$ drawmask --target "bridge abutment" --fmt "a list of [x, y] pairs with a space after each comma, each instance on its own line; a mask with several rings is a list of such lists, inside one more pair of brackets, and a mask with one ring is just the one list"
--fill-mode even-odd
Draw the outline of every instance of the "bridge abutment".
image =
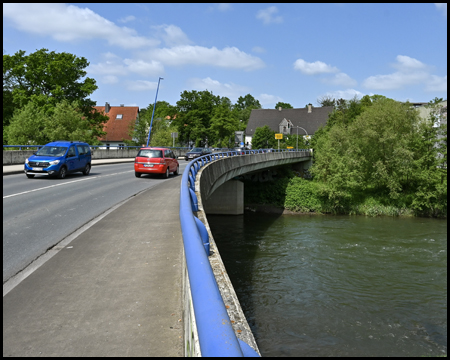
[[211, 195], [208, 199], [203, 202], [203, 207], [206, 214], [236, 215], [240, 215], [244, 213], [244, 184], [238, 180], [229, 180], [218, 187]]

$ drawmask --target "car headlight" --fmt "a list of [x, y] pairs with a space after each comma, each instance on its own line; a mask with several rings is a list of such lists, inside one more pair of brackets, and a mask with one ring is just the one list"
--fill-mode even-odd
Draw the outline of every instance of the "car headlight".
[[55, 161], [50, 161], [49, 164], [51, 165], [55, 165], [59, 164], [60, 160], [53, 160]]
[[29, 163], [29, 159], [28, 158], [25, 160], [25, 164], [28, 164]]

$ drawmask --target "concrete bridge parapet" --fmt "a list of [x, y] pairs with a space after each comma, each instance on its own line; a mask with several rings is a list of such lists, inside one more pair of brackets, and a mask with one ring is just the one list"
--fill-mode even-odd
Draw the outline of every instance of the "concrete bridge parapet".
[[199, 193], [197, 196], [201, 196], [204, 209], [207, 214], [242, 214], [244, 209], [243, 202], [243, 197], [244, 191], [242, 182], [230, 180], [240, 175], [286, 164], [302, 163], [305, 169], [310, 167], [312, 160], [309, 151], [303, 151], [295, 152], [291, 152], [260, 153], [249, 156], [235, 156], [212, 162], [203, 167], [199, 172], [198, 180], [195, 187]]

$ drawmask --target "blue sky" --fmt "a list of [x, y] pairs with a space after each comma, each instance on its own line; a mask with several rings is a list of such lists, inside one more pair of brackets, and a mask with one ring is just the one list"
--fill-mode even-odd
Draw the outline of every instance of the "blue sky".
[[115, 4], [7, 4], [3, 3], [3, 54], [12, 54], [21, 49], [30, 53], [42, 48], [58, 52], [66, 52], [85, 57], [90, 63], [87, 76], [96, 78], [98, 89], [90, 96], [99, 106], [109, 102], [113, 107], [121, 104], [145, 107], [154, 103], [159, 76], [163, 78], [159, 87], [158, 100], [163, 100], [175, 105], [184, 90], [212, 91], [214, 95], [227, 96], [234, 104], [240, 96], [250, 94], [260, 101], [263, 108], [274, 108], [278, 101], [290, 103], [296, 109], [311, 103], [317, 107], [317, 99], [326, 95], [348, 99], [365, 95], [380, 94], [400, 101], [427, 102], [436, 97], [447, 98], [447, 4], [246, 4], [238, 3], [204, 4]]

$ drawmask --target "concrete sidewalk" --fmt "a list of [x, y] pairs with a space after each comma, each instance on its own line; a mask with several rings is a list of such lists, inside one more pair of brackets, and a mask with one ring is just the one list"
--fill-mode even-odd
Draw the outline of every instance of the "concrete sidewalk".
[[131, 199], [107, 215], [71, 242], [3, 297], [3, 356], [159, 356], [183, 356], [182, 287], [183, 246], [179, 219], [179, 196], [181, 175], [163, 182]]

